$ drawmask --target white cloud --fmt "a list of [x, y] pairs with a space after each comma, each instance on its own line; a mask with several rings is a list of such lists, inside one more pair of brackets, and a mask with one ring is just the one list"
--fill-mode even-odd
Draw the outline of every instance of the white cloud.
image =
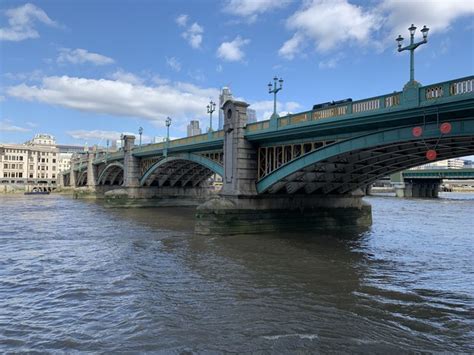
[[[452, 0], [448, 1], [434, 0], [415, 1], [411, 0], [383, 0], [377, 6], [367, 7], [355, 5], [346, 0], [313, 0], [304, 2], [302, 7], [287, 19], [286, 24], [287, 28], [294, 31], [293, 36], [283, 44], [279, 51], [280, 55], [288, 59], [293, 59], [297, 53], [301, 53], [305, 43], [309, 42], [313, 43], [316, 50], [321, 53], [326, 53], [347, 46], [372, 46], [380, 50], [393, 45], [395, 36], [399, 34], [405, 35], [411, 23], [421, 26], [426, 24], [435, 33], [448, 29], [453, 22], [460, 17], [474, 14], [474, 2], [463, 0]], [[322, 63], [323, 66], [330, 67], [330, 63]]]
[[223, 68], [221, 64], [218, 64], [216, 67], [216, 72], [221, 73], [223, 70]]
[[[262, 101], [257, 101], [250, 104], [249, 108], [256, 110], [257, 114], [257, 118], [259, 121], [269, 119], [273, 112], [273, 100], [264, 100]], [[287, 102], [281, 102], [277, 101], [277, 111], [281, 117], [289, 113], [293, 113], [297, 110], [301, 108], [301, 106], [299, 103], [291, 101]]]
[[157, 85], [162, 85], [167, 84], [171, 81], [165, 78], [162, 78], [160, 75], [156, 74], [151, 77], [151, 82]]
[[202, 27], [198, 24], [195, 21], [186, 31], [182, 33], [183, 38], [187, 40], [191, 47], [195, 49], [200, 48], [202, 41], [203, 37], [202, 34], [204, 31]]
[[144, 80], [138, 76], [132, 73], [124, 71], [121, 69], [117, 70], [117, 71], [110, 75], [110, 78], [121, 82], [137, 85], [143, 84]]
[[37, 69], [30, 72], [22, 72], [12, 73], [8, 72], [4, 74], [5, 77], [10, 80], [29, 81], [36, 81], [41, 80], [41, 79], [44, 75], [45, 74], [41, 70]]
[[343, 57], [343, 55], [342, 53], [338, 53], [338, 54], [333, 55], [329, 58], [325, 60], [321, 60], [318, 65], [320, 69], [332, 69], [336, 68], [339, 63]]
[[187, 24], [188, 18], [189, 18], [187, 14], [182, 14], [178, 16], [175, 21], [181, 27], [185, 27]]
[[180, 14], [175, 20], [179, 27], [185, 28], [185, 30], [182, 34], [182, 37], [188, 42], [191, 47], [196, 49], [200, 48], [202, 43], [204, 30], [203, 27], [196, 22], [192, 23], [189, 27], [188, 24], [189, 16], [186, 14]]
[[369, 38], [370, 34], [380, 26], [380, 18], [372, 11], [365, 11], [362, 7], [351, 4], [346, 0], [314, 0], [307, 3], [299, 10], [292, 15], [286, 22], [287, 27], [296, 31], [295, 35], [292, 42], [287, 41], [280, 50], [280, 53], [290, 59], [300, 49], [300, 45], [306, 40], [312, 41], [319, 52], [325, 52], [341, 46], [348, 42], [353, 43], [365, 43]]
[[452, 0], [448, 1], [432, 0], [417, 1], [397, 0], [385, 0], [379, 5], [378, 9], [383, 15], [385, 19], [385, 24], [390, 40], [394, 40], [395, 36], [402, 34], [403, 38], [408, 31], [407, 29], [412, 23], [420, 27], [426, 25], [431, 29], [430, 34], [440, 32], [446, 30], [457, 18], [474, 14], [474, 2], [467, 0]]
[[304, 42], [304, 36], [300, 33], [296, 32], [293, 36], [293, 37], [286, 41], [283, 45], [279, 50], [279, 55], [280, 55], [288, 59], [293, 59], [298, 51], [301, 50], [301, 47]]
[[0, 121], [0, 132], [27, 132], [31, 131], [31, 129], [14, 125], [8, 120], [3, 120], [5, 121]]
[[171, 85], [147, 86], [118, 81], [103, 79], [98, 80], [65, 76], [59, 77], [45, 77], [40, 86], [23, 84], [7, 88], [6, 93], [11, 96], [28, 101], [33, 101], [60, 106], [76, 110], [107, 115], [144, 118], [154, 122], [163, 123], [165, 118], [169, 116], [178, 121], [185, 122], [190, 119], [203, 114], [210, 97], [217, 97], [219, 93], [217, 89], [211, 88], [203, 88], [187, 83], [178, 82]]
[[41, 37], [35, 27], [35, 23], [40, 22], [46, 25], [54, 27], [58, 26], [56, 22], [51, 19], [42, 9], [30, 3], [28, 3], [19, 7], [11, 9], [5, 11], [8, 21], [9, 26], [7, 27], [0, 28], [0, 40], [13, 41], [20, 41], [32, 38], [36, 38]]
[[179, 72], [181, 69], [181, 64], [178, 60], [178, 59], [174, 57], [169, 57], [171, 58], [166, 57], [166, 62], [169, 67], [171, 67], [174, 71]]
[[231, 0], [227, 2], [224, 8], [225, 12], [244, 18], [249, 23], [255, 22], [259, 14], [262, 14], [271, 10], [282, 8], [288, 5], [292, 0], [277, 0], [279, 1], [271, 0]]
[[[138, 144], [138, 140], [139, 134], [136, 132], [120, 132], [116, 131], [96, 130], [73, 130], [65, 132], [70, 136], [75, 139], [89, 141], [99, 141], [104, 146], [107, 140], [114, 141], [120, 139], [121, 134], [131, 135], [135, 135], [137, 139], [136, 141]], [[147, 135], [142, 135], [142, 142], [151, 142], [151, 137]]]
[[113, 59], [100, 54], [90, 52], [84, 49], [73, 49], [63, 48], [59, 50], [60, 52], [56, 62], [63, 63], [68, 62], [74, 64], [78, 64], [91, 63], [95, 65], [105, 65], [114, 63]]
[[218, 57], [227, 61], [240, 61], [244, 58], [245, 54], [241, 48], [251, 42], [249, 39], [243, 39], [238, 35], [233, 41], [229, 42], [223, 42], [219, 47], [217, 51], [217, 55]]

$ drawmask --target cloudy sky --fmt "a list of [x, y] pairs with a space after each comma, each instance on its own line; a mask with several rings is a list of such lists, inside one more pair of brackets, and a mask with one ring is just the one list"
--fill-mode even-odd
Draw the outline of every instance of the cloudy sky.
[[275, 74], [284, 79], [284, 87], [278, 96], [278, 111], [283, 112], [307, 111], [315, 103], [347, 98], [360, 99], [400, 90], [409, 77], [409, 52], [397, 53], [394, 39], [399, 34], [407, 38], [409, 24], [430, 26], [429, 43], [416, 50], [416, 79], [424, 85], [474, 74], [474, 1], [468, 0], [278, 0], [188, 0], [121, 0], [19, 1], [1, 0], [0, 8], [0, 142], [22, 143], [38, 132], [54, 134], [60, 143], [94, 144], [117, 138], [121, 132], [135, 133], [141, 125], [144, 129], [144, 140], [166, 135], [164, 121], [168, 115], [174, 120], [170, 131], [173, 137], [185, 136], [187, 121], [199, 118], [204, 129], [209, 125], [205, 107], [210, 99], [217, 101], [220, 86], [229, 86], [235, 96], [251, 104], [260, 120], [268, 117], [272, 109], [272, 98], [267, 91], [267, 83]]

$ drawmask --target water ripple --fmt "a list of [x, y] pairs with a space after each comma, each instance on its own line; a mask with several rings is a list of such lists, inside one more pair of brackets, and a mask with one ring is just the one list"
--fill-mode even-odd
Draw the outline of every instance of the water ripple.
[[261, 352], [266, 353], [311, 352], [474, 352], [474, 261], [473, 236], [469, 228], [474, 210], [474, 199], [465, 196], [451, 195], [456, 199], [428, 200], [407, 200], [388, 198], [372, 198], [374, 225], [369, 231], [345, 240], [332, 235], [292, 234], [240, 236], [198, 237], [192, 234], [193, 211], [189, 209], [158, 209], [116, 210], [103, 208], [100, 204], [51, 195], [43, 198], [0, 196], [0, 352], [161, 352], [182, 353]]

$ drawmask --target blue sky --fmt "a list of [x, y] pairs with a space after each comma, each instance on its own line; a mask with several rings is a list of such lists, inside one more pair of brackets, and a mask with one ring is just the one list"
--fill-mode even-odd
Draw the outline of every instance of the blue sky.
[[234, 96], [247, 101], [257, 112], [258, 120], [268, 118], [272, 110], [272, 98], [267, 91], [267, 83], [275, 74], [284, 78], [284, 88], [278, 95], [278, 111], [296, 112], [310, 109], [314, 103], [347, 98], [359, 99], [401, 90], [409, 75], [409, 52], [397, 53], [395, 39], [400, 34], [407, 39], [409, 24], [414, 23], [419, 29], [425, 24], [430, 27], [429, 42], [417, 49], [415, 78], [424, 85], [474, 74], [474, 2], [467, 0], [382, 0], [378, 1], [328, 0], [301, 1], [293, 0], [160, 1], [142, 0], [65, 1], [55, 0], [26, 2], [3, 0], [0, 5], [0, 142], [22, 143], [38, 132], [53, 134], [59, 143], [90, 145], [118, 138], [121, 132], [136, 133], [141, 125], [144, 129], [144, 142], [166, 133], [164, 121], [168, 115], [173, 119], [172, 137], [184, 136], [186, 125], [190, 119], [199, 119], [204, 129], [209, 125], [205, 107], [210, 99], [217, 101], [220, 86], [230, 86]]

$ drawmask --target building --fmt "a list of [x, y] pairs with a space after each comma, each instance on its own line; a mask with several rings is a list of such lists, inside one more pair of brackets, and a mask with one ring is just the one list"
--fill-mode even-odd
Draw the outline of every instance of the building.
[[257, 122], [256, 111], [253, 109], [247, 108], [247, 123], [253, 123]]
[[165, 141], [166, 141], [166, 137], [162, 136], [155, 136], [153, 139], [153, 143], [161, 143]]
[[24, 144], [0, 144], [0, 177], [2, 183], [24, 184], [28, 182], [35, 183], [39, 181], [50, 184], [55, 184], [57, 179], [59, 158], [59, 150], [56, 145], [54, 137], [46, 134], [37, 134], [32, 140], [28, 141]]
[[221, 130], [223, 129], [224, 121], [224, 113], [222, 109], [223, 104], [228, 100], [232, 99], [233, 97], [229, 87], [223, 87], [219, 96], [219, 106], [218, 125], [218, 129]]
[[72, 152], [61, 152], [59, 153], [58, 166], [58, 172], [66, 171], [70, 169], [72, 155], [75, 154]]
[[465, 161], [462, 159], [447, 159], [449, 160], [444, 160], [426, 164], [420, 166], [412, 169], [461, 169], [465, 167]]
[[197, 120], [191, 120], [188, 126], [187, 127], [187, 135], [188, 137], [192, 136], [199, 135], [201, 134], [201, 130], [199, 127], [199, 121]]
[[42, 184], [55, 186], [59, 172], [70, 169], [70, 161], [74, 152], [84, 152], [84, 146], [57, 145], [54, 136], [47, 134], [36, 134], [34, 138], [22, 144], [0, 144], [0, 183], [5, 184], [25, 185], [26, 184], [35, 185]]

